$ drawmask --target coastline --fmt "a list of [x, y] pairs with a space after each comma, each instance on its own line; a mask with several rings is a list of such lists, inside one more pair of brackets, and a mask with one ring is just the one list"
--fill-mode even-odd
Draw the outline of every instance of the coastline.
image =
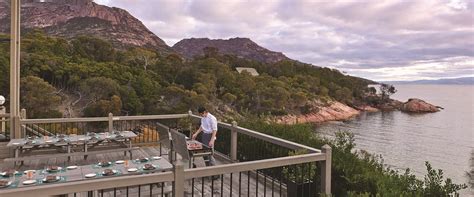
[[[318, 110], [311, 112], [307, 114], [303, 114], [299, 115], [291, 114], [283, 116], [275, 117], [274, 122], [280, 124], [284, 124], [291, 125], [301, 123], [321, 123], [331, 121], [342, 121], [350, 119], [360, 114], [362, 110], [353, 108], [340, 102], [334, 101], [326, 106], [318, 107]], [[373, 111], [377, 109], [370, 107], [369, 109]]]
[[411, 98], [405, 102], [397, 101], [399, 100], [390, 99], [385, 103], [375, 106], [365, 105], [367, 104], [352, 107], [337, 101], [332, 101], [327, 104], [323, 105], [317, 102], [313, 104], [314, 109], [310, 112], [306, 114], [291, 114], [275, 117], [273, 122], [280, 124], [284, 124], [291, 125], [301, 123], [322, 123], [332, 121], [343, 121], [348, 120], [358, 115], [362, 112], [394, 111], [397, 110], [407, 113], [431, 113], [440, 111], [442, 107], [433, 105], [420, 99]]

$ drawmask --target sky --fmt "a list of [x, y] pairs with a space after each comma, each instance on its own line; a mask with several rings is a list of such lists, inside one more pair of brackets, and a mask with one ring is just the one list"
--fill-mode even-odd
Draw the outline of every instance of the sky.
[[96, 3], [125, 9], [139, 19], [153, 32], [171, 46], [182, 39], [191, 37], [198, 38], [225, 39], [235, 37], [248, 37], [265, 48], [283, 53], [290, 58], [319, 66], [336, 68], [345, 73], [378, 81], [432, 79], [474, 76], [474, 0], [393, 0], [389, 1], [379, 0], [340, 1], [330, 0], [95, 0]]

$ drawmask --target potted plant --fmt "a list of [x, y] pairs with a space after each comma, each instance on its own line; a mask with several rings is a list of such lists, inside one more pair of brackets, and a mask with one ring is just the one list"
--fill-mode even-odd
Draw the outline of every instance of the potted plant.
[[[306, 164], [296, 165], [285, 167], [283, 169], [283, 174], [285, 178], [287, 185], [287, 190], [288, 196], [314, 196], [317, 194], [317, 190], [315, 182], [314, 182], [317, 168], [315, 163], [308, 163]], [[298, 150], [296, 151], [292, 151], [288, 154], [291, 156], [305, 154], [308, 152], [305, 150]]]

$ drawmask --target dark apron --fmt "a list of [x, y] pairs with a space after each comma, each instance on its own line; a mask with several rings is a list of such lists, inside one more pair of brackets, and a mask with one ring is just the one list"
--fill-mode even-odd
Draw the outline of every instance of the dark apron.
[[[210, 142], [212, 137], [212, 133], [206, 133], [202, 132], [201, 141], [204, 145], [209, 146], [209, 142]], [[213, 156], [214, 155], [209, 155], [211, 156], [204, 156], [204, 161], [205, 159], [206, 166], [214, 166], [215, 164], [215, 160]], [[211, 148], [213, 148], [212, 146]]]

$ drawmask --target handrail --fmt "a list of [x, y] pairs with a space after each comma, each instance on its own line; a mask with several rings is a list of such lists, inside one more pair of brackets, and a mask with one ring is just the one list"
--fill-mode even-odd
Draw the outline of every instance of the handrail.
[[[105, 122], [109, 120], [108, 117], [87, 117], [85, 118], [63, 118], [41, 119], [22, 119], [20, 123], [27, 124], [50, 123], [74, 122], [101, 122], [101, 121]], [[154, 115], [132, 116], [115, 116], [114, 115], [113, 120], [144, 120], [163, 119], [169, 119], [184, 118], [188, 116], [188, 114], [171, 114], [169, 115]]]
[[[321, 150], [310, 147], [286, 140], [262, 133], [258, 132], [252, 130], [226, 123], [218, 122], [218, 126], [229, 129], [235, 129], [239, 133], [263, 140], [284, 147], [294, 150], [301, 149], [306, 149], [314, 153], [321, 152]], [[22, 124], [30, 124], [51, 123], [74, 122], [103, 122], [110, 121], [108, 117], [89, 117], [85, 118], [65, 118], [43, 119], [22, 119], [20, 120]], [[112, 120], [116, 121], [121, 120], [146, 120], [167, 119], [171, 119], [184, 118], [189, 117], [197, 119], [201, 119], [201, 117], [190, 113], [187, 114], [180, 114], [158, 115], [153, 115], [131, 116], [113, 116]]]
[[[303, 145], [290, 141], [279, 138], [269, 135], [238, 126], [235, 126], [235, 127], [230, 124], [221, 122], [218, 122], [218, 125], [225, 128], [230, 129], [234, 129], [239, 133], [246, 135], [266, 141], [284, 147], [294, 150], [302, 149], [306, 149], [313, 153], [319, 153], [322, 151], [308, 146]], [[194, 115], [190, 115], [192, 118], [201, 119], [201, 117], [199, 116]]]
[[298, 155], [275, 158], [253, 161], [234, 163], [209, 167], [188, 169], [185, 170], [185, 178], [188, 179], [201, 177], [218, 175], [222, 174], [226, 174], [238, 172], [251, 171], [259, 169], [267, 169], [272, 168], [292, 165], [313, 162], [326, 160], [326, 154], [322, 153], [312, 153], [310, 154]]
[[172, 171], [159, 173], [147, 174], [136, 176], [124, 176], [114, 177], [102, 179], [96, 179], [80, 181], [76, 181], [56, 184], [46, 185], [48, 184], [31, 187], [8, 189], [0, 190], [0, 196], [5, 197], [15, 197], [21, 194], [21, 196], [44, 196], [59, 195], [67, 193], [71, 193], [89, 191], [105, 189], [139, 185], [143, 185], [156, 183], [163, 182], [170, 182], [174, 181], [174, 174]]

